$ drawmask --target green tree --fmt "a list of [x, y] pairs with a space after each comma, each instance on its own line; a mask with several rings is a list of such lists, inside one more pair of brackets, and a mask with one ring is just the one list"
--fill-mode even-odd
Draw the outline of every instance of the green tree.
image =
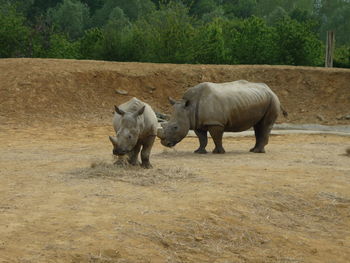
[[155, 10], [155, 6], [152, 1], [148, 0], [127, 0], [129, 1], [121, 0], [105, 0], [103, 6], [98, 10], [96, 12], [92, 19], [93, 21], [93, 25], [98, 27], [102, 27], [106, 24], [111, 13], [114, 8], [118, 7], [123, 10], [124, 14], [132, 21], [145, 16]]
[[192, 41], [194, 33], [194, 29], [192, 25], [192, 19], [189, 15], [189, 9], [181, 4], [172, 2], [170, 4], [161, 6], [161, 9], [152, 13], [148, 16], [137, 21], [133, 28], [134, 47], [134, 52], [141, 61], [160, 62], [183, 63], [187, 63], [193, 59], [192, 45]]
[[321, 41], [318, 39], [316, 34], [312, 31], [313, 23], [300, 23], [295, 20], [288, 18], [278, 22], [276, 26], [276, 40], [278, 55], [278, 64], [297, 65], [305, 65], [316, 66], [322, 64], [322, 60], [323, 54], [324, 49]]
[[105, 28], [112, 30], [122, 30], [126, 27], [130, 27], [131, 25], [129, 18], [125, 15], [123, 10], [121, 8], [117, 7], [116, 7], [110, 12], [108, 20], [105, 26]]
[[20, 57], [25, 56], [28, 52], [28, 48], [30, 45], [29, 39], [31, 31], [24, 23], [25, 19], [22, 15], [17, 12], [13, 6], [9, 5], [2, 5], [0, 8], [0, 58], [11, 57]]
[[278, 6], [267, 16], [267, 20], [270, 25], [273, 25], [277, 23], [281, 20], [285, 19], [289, 17], [287, 13], [282, 7]]
[[[329, 18], [323, 27], [324, 31], [329, 30], [334, 30], [336, 35], [336, 40], [338, 44], [343, 45], [347, 43], [350, 43], [350, 1], [347, 5], [343, 5], [343, 6], [336, 9]], [[326, 35], [325, 32], [324, 35]]]
[[195, 63], [209, 64], [223, 64], [227, 62], [225, 45], [222, 27], [219, 20], [217, 19], [212, 22], [206, 25], [201, 28], [197, 29], [198, 34], [194, 42], [196, 48], [194, 49], [195, 55], [194, 59]]
[[82, 3], [87, 5], [88, 6], [90, 11], [90, 15], [92, 15], [99, 9], [103, 6], [103, 0], [81, 0]]
[[58, 27], [59, 31], [65, 33], [72, 39], [76, 39], [82, 36], [84, 31], [89, 24], [89, 11], [88, 7], [77, 0], [65, 0], [60, 4], [59, 4], [54, 8], [49, 9], [47, 13], [47, 19], [52, 22], [52, 24]]
[[27, 15], [26, 15], [30, 21], [34, 21], [36, 17], [40, 16], [46, 13], [47, 10], [56, 6], [62, 2], [64, 0], [34, 0], [22, 1], [18, 0], [17, 2], [25, 4], [24, 3], [27, 5], [26, 11], [27, 9]]
[[233, 17], [246, 18], [250, 17], [256, 13], [257, 4], [257, 0], [223, 0], [223, 7], [225, 11], [225, 14], [229, 17]]
[[211, 13], [212, 12], [218, 8], [217, 4], [215, 0], [199, 0], [195, 1], [190, 11], [191, 14], [196, 16], [201, 17], [205, 14]]
[[44, 56], [50, 58], [58, 58], [73, 59], [77, 59], [81, 58], [79, 43], [78, 41], [73, 42], [69, 40], [69, 39], [62, 34], [52, 34], [50, 38], [49, 47], [46, 51], [45, 50]]
[[[276, 61], [276, 43], [274, 42], [275, 36], [274, 28], [268, 26], [263, 19], [254, 16], [248, 19], [237, 21], [232, 23], [230, 31], [233, 32], [229, 35], [229, 39], [226, 41], [229, 45], [227, 46], [229, 50], [230, 58], [232, 64], [274, 64]], [[230, 35], [234, 35], [231, 38]]]
[[131, 24], [129, 19], [124, 13], [122, 9], [118, 7], [115, 7], [110, 14], [108, 21], [104, 27], [103, 31], [104, 33], [103, 52], [103, 56], [106, 60], [125, 61], [130, 61], [130, 45], [133, 43], [130, 43], [131, 31]]
[[104, 58], [104, 45], [105, 41], [104, 34], [102, 30], [98, 28], [93, 28], [89, 29], [84, 32], [84, 36], [80, 39], [80, 51], [82, 58], [87, 59], [91, 59], [100, 60]]

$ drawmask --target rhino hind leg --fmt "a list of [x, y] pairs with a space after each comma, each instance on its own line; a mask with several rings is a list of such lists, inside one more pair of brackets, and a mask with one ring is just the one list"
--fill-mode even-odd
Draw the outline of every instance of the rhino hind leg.
[[141, 152], [141, 158], [142, 162], [141, 166], [144, 168], [148, 168], [146, 169], [152, 168], [152, 166], [149, 160], [152, 147], [154, 143], [155, 139], [156, 136], [150, 136], [143, 142], [143, 146]]
[[203, 130], [194, 130], [194, 131], [197, 136], [199, 140], [200, 145], [198, 149], [193, 152], [195, 153], [202, 154], [206, 154], [207, 152], [205, 148], [206, 148], [208, 142], [207, 131]]
[[274, 112], [269, 112], [269, 113], [265, 115], [263, 119], [254, 126], [254, 130], [255, 134], [256, 142], [255, 146], [251, 149], [250, 148], [250, 152], [259, 153], [265, 153], [265, 146], [268, 144], [269, 138], [270, 133], [277, 116]]
[[210, 126], [209, 125], [208, 130], [214, 142], [215, 146], [213, 153], [217, 154], [221, 154], [225, 153], [225, 151], [222, 145], [222, 140], [224, 129], [224, 127], [220, 126]]

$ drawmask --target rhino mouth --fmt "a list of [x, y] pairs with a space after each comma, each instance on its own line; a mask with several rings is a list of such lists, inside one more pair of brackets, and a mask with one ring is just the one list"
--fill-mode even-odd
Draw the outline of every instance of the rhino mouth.
[[113, 155], [119, 156], [123, 156], [129, 153], [130, 151], [131, 153], [131, 149], [129, 152], [129, 150], [121, 149], [117, 149], [113, 150]]
[[161, 143], [162, 145], [170, 148], [175, 146], [178, 142], [172, 142], [164, 140], [161, 140]]

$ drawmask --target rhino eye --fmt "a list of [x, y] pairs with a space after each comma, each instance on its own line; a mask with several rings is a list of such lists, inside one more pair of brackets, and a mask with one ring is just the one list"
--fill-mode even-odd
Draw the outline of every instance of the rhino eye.
[[131, 135], [130, 136], [129, 134], [128, 139], [131, 139]]
[[178, 126], [174, 126], [173, 129], [174, 130], [178, 130]]

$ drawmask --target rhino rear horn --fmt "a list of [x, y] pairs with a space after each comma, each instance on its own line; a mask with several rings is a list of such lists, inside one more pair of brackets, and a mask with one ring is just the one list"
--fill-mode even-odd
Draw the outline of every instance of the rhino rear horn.
[[164, 139], [165, 137], [163, 128], [159, 127], [157, 130], [157, 137], [161, 138], [159, 139]]
[[115, 112], [121, 115], [122, 116], [126, 113], [118, 107], [116, 106], [115, 106]]
[[168, 99], [171, 105], [174, 105], [176, 102], [176, 100], [175, 100], [169, 96]]

